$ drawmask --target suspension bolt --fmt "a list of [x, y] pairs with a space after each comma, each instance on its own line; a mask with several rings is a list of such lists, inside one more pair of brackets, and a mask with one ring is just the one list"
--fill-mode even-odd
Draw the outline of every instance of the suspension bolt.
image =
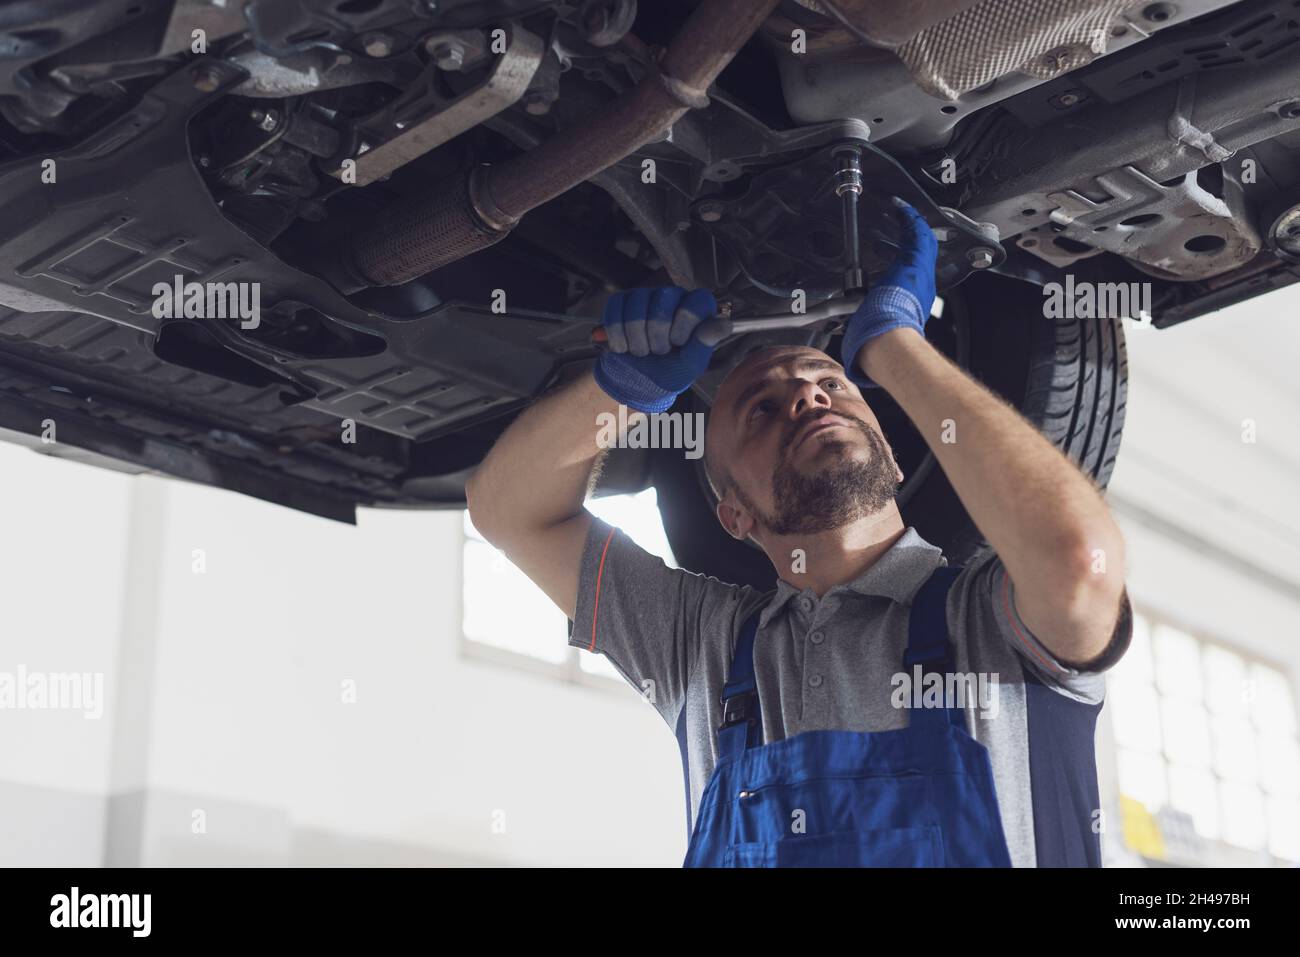
[[995, 260], [994, 251], [986, 247], [975, 247], [967, 251], [967, 259], [971, 266], [976, 269], [985, 269], [991, 267]]

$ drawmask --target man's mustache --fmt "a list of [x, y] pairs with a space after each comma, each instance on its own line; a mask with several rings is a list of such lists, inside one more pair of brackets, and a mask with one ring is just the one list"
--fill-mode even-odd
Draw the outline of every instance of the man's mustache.
[[792, 422], [783, 438], [782, 447], [786, 451], [790, 450], [796, 437], [803, 428], [816, 421], [829, 415], [833, 415], [852, 422], [864, 433], [870, 433], [870, 426], [863, 420], [849, 413], [825, 408], [818, 408]]

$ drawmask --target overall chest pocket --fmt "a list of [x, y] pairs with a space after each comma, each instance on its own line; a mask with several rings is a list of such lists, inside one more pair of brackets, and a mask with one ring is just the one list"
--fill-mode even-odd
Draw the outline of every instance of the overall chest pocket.
[[815, 835], [791, 835], [776, 841], [744, 843], [729, 846], [723, 854], [722, 867], [942, 867], [944, 859], [941, 829], [933, 824], [923, 826], [839, 831]]

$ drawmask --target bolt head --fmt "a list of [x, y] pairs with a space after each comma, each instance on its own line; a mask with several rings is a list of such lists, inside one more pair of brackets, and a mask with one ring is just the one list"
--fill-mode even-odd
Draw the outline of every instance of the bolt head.
[[278, 118], [273, 111], [254, 110], [250, 112], [250, 117], [256, 126], [263, 131], [268, 132], [274, 131], [278, 125]]
[[696, 209], [696, 214], [699, 220], [703, 222], [715, 222], [720, 221], [723, 217], [723, 208], [720, 203], [713, 202], [709, 202], [700, 205]]
[[202, 67], [195, 71], [193, 78], [195, 89], [201, 92], [208, 93], [215, 92], [220, 86], [222, 77], [220, 72], [212, 67]]
[[986, 247], [975, 247], [967, 252], [967, 257], [968, 261], [973, 268], [980, 269], [985, 269], [992, 266], [995, 260], [994, 251]]
[[465, 50], [462, 44], [454, 40], [444, 40], [435, 44], [429, 51], [436, 66], [441, 70], [449, 72], [458, 71], [462, 68], [465, 60]]
[[1142, 10], [1142, 16], [1149, 21], [1154, 22], [1164, 22], [1170, 19], [1177, 13], [1177, 9], [1173, 4], [1164, 2], [1152, 3]]
[[526, 95], [523, 102], [525, 111], [530, 115], [539, 116], [545, 115], [550, 112], [552, 106], [551, 102], [544, 94], [535, 91]]
[[393, 42], [386, 34], [378, 33], [371, 33], [362, 38], [362, 45], [367, 55], [373, 58], [386, 58], [393, 52]]

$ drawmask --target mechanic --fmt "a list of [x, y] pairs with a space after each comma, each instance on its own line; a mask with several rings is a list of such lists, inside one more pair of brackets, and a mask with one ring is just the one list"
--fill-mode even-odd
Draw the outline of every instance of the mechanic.
[[[846, 325], [840, 363], [814, 348], [777, 345], [746, 354], [720, 385], [707, 422], [704, 464], [719, 499], [717, 517], [729, 535], [761, 546], [779, 575], [774, 594], [665, 566], [583, 507], [602, 458], [594, 423], [621, 404], [648, 413], [663, 412], [705, 369], [728, 327], [707, 290], [633, 290], [612, 296], [603, 320], [610, 346], [592, 370], [538, 401], [506, 430], [467, 486], [475, 526], [547, 593], [572, 621], [570, 644], [605, 655], [677, 733], [683, 752], [690, 836], [686, 866], [1100, 866], [1100, 827], [1093, 734], [1107, 670], [1127, 649], [1131, 632], [1123, 540], [1094, 483], [1012, 408], [970, 378], [927, 342], [923, 332], [935, 297], [936, 236], [912, 206], [895, 199], [902, 237], [897, 258]], [[991, 549], [962, 568], [902, 521], [894, 496], [904, 476], [864, 393], [886, 389], [916, 426]], [[922, 707], [890, 692], [920, 664], [927, 674], [981, 674], [997, 683], [999, 706], [987, 712], [940, 695]]]

